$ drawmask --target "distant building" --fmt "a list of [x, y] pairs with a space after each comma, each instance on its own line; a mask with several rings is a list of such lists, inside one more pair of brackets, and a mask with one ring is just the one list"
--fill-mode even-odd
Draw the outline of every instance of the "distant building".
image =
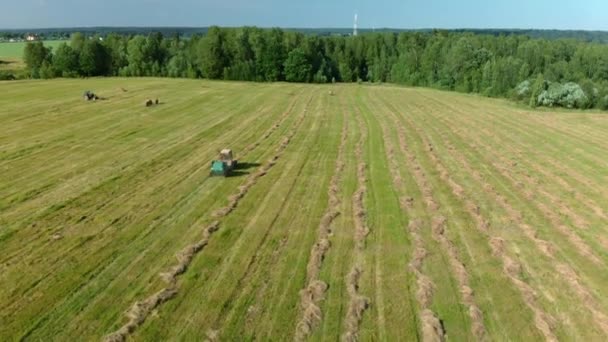
[[26, 37], [26, 41], [34, 41], [38, 40], [38, 37], [34, 35], [28, 34]]

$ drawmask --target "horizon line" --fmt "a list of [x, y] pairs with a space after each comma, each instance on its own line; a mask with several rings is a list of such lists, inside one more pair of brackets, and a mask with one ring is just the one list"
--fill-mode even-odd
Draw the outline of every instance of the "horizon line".
[[[212, 27], [229, 28], [240, 28], [249, 27], [265, 29], [277, 28], [287, 30], [352, 30], [352, 27], [302, 27], [268, 26], [247, 25], [237, 26], [228, 25], [224, 26], [220, 25], [194, 26], [166, 26], [162, 25], [156, 26], [138, 26], [102, 25], [95, 25], [91, 26], [76, 26], [54, 27], [28, 27], [6, 28], [0, 28], [0, 32], [5, 31], [45, 30], [78, 29], [95, 29], [116, 28], [139, 29], [153, 28], [172, 29], [203, 29]], [[418, 31], [447, 30], [445, 31], [470, 30], [468, 31], [480, 30], [507, 31], [555, 31], [570, 32], [574, 31], [585, 32], [608, 32], [608, 29], [570, 29], [548, 28], [500, 28], [494, 27], [490, 28], [478, 27], [455, 27], [451, 28], [433, 27], [408, 28], [386, 27], [360, 27], [357, 29], [366, 31], [385, 30]]]

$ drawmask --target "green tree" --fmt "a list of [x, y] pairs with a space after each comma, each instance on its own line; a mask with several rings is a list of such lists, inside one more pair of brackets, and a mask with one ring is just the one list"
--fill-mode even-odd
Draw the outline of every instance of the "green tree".
[[128, 39], [124, 37], [117, 34], [111, 33], [104, 39], [103, 44], [106, 48], [110, 57], [111, 63], [111, 68], [110, 73], [117, 76], [120, 70], [128, 65], [128, 54], [127, 49]]
[[24, 52], [24, 61], [26, 66], [33, 78], [38, 78], [40, 69], [44, 62], [50, 63], [51, 55], [51, 50], [45, 47], [41, 41], [37, 41], [33, 42], [28, 42], [25, 47]]
[[296, 48], [289, 53], [287, 58], [284, 64], [285, 76], [286, 81], [291, 82], [308, 82], [310, 78], [312, 67], [306, 54], [301, 48]]
[[264, 31], [265, 43], [262, 47], [260, 56], [257, 62], [264, 80], [273, 82], [283, 80], [283, 68], [286, 56], [283, 44], [283, 31], [275, 28], [269, 31]]
[[65, 77], [72, 77], [78, 75], [79, 65], [79, 56], [70, 46], [65, 43], [61, 43], [58, 47], [54, 55], [53, 60], [53, 66], [58, 76]]
[[137, 36], [128, 41], [127, 47], [128, 57], [127, 56], [128, 65], [125, 72], [129, 76], [144, 76], [146, 68], [145, 55], [144, 47], [146, 43], [146, 39], [142, 36]]
[[111, 62], [109, 54], [103, 45], [96, 39], [92, 39], [86, 41], [81, 50], [79, 60], [81, 72], [85, 76], [103, 76], [108, 74], [109, 72]]
[[538, 105], [538, 99], [541, 94], [545, 91], [546, 91], [548, 87], [548, 83], [545, 80], [543, 75], [542, 74], [538, 74], [538, 75], [532, 86], [530, 100], [529, 102], [530, 106], [535, 107]]
[[218, 27], [211, 27], [205, 37], [200, 43], [200, 64], [204, 76], [210, 79], [218, 79], [223, 77], [225, 67], [229, 66], [224, 49], [224, 44], [225, 36], [223, 31]]
[[39, 72], [39, 77], [42, 79], [51, 79], [55, 77], [56, 76], [56, 72], [52, 64], [47, 61], [44, 61], [41, 66]]

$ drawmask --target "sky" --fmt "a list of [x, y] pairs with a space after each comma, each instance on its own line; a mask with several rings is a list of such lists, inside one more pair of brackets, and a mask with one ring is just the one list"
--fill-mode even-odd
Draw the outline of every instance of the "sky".
[[283, 0], [60, 0], [0, 0], [0, 28], [38, 28], [61, 27], [118, 26], [242, 26], [315, 28], [324, 27], [352, 27], [354, 14], [358, 12], [360, 28], [514, 28], [608, 30], [608, 0], [406, 0], [305, 0], [296, 2]]

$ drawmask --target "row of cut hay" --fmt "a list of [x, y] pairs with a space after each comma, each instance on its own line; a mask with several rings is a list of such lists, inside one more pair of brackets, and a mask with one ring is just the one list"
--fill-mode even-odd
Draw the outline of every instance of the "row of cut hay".
[[[469, 143], [471, 147], [478, 149], [483, 148], [490, 151], [498, 151], [492, 149], [488, 143], [487, 139], [493, 140], [500, 146], [508, 146], [509, 150], [513, 150], [518, 157], [526, 157], [526, 160], [532, 160], [535, 162], [527, 163], [526, 168], [541, 173], [543, 181], [554, 181], [558, 183], [566, 193], [572, 194], [577, 201], [577, 209], [579, 204], [584, 204], [599, 217], [606, 218], [605, 208], [603, 208], [590, 198], [581, 193], [580, 189], [574, 187], [566, 181], [563, 175], [567, 175], [576, 182], [584, 186], [589, 190], [601, 196], [608, 194], [602, 186], [598, 188], [598, 184], [589, 180], [589, 178], [579, 172], [576, 168], [568, 167], [559, 160], [552, 158], [546, 153], [540, 152], [535, 149], [530, 149], [529, 146], [517, 139], [513, 139], [510, 135], [497, 135], [495, 131], [489, 130], [485, 124], [487, 120], [483, 118], [469, 121], [466, 125], [455, 125], [443, 116], [439, 115], [441, 118], [435, 117], [444, 123], [455, 133], [465, 132], [466, 141], [470, 141], [471, 137], [478, 137], [478, 134], [469, 134], [465, 129], [473, 129], [484, 133], [486, 137], [476, 139], [476, 143]], [[461, 114], [467, 114], [454, 103], [447, 104], [440, 101], [435, 98], [421, 93], [417, 93], [429, 101], [448, 107], [454, 112]], [[536, 134], [531, 133], [528, 126], [522, 125], [518, 120], [515, 125], [519, 133], [532, 136]], [[545, 145], [552, 153], [560, 154], [559, 148], [553, 146]], [[538, 167], [544, 163], [548, 164], [546, 168]], [[507, 165], [514, 166], [512, 160]]]
[[[576, 223], [578, 228], [582, 229], [586, 229], [586, 223], [584, 219], [575, 214], [570, 210], [559, 205], [560, 200], [556, 198], [542, 189], [535, 187], [535, 191], [523, 191], [523, 195], [535, 205], [559, 232], [566, 237], [579, 253], [597, 266], [604, 266], [604, 264], [589, 245], [578, 235], [568, 227], [564, 225], [560, 215], [543, 203], [535, 200], [536, 194], [542, 194], [547, 198], [555, 205], [560, 207], [560, 211], [565, 210], [570, 213], [568, 216]], [[487, 149], [492, 156], [492, 165], [497, 169], [500, 174], [514, 184], [516, 189], [520, 189], [523, 184], [519, 182], [513, 177], [505, 164], [506, 162], [502, 156], [491, 151], [491, 149]], [[528, 185], [533, 185], [537, 182], [530, 176], [526, 177]]]
[[240, 200], [244, 197], [252, 186], [254, 186], [258, 179], [264, 176], [277, 162], [297, 132], [304, 119], [307, 112], [307, 109], [312, 99], [312, 97], [307, 103], [302, 115], [298, 119], [295, 125], [287, 135], [283, 139], [275, 151], [275, 153], [267, 162], [267, 163], [254, 174], [248, 178], [245, 184], [241, 185], [236, 193], [228, 197], [228, 204], [224, 207], [217, 210], [213, 213], [213, 217], [217, 218], [221, 218], [226, 216], [236, 209]]
[[[476, 303], [473, 291], [469, 284], [470, 284], [468, 273], [460, 258], [457, 248], [445, 233], [446, 225], [442, 216], [436, 216], [433, 221], [431, 227], [432, 236], [440, 245], [447, 255], [452, 270], [458, 282], [463, 302], [468, 308], [470, 318], [472, 322], [471, 331], [475, 338], [482, 341], [487, 339], [486, 329], [483, 320], [483, 315], [481, 310]], [[432, 212], [437, 212], [439, 206], [437, 202], [434, 198], [433, 191], [429, 181], [425, 173], [413, 152], [409, 149], [405, 138], [407, 134], [404, 127], [400, 124], [392, 108], [388, 108], [398, 129], [398, 138], [402, 150], [407, 156], [408, 160], [414, 167], [413, 175], [415, 180], [422, 192], [424, 201], [428, 209]], [[424, 141], [428, 152], [431, 156], [431, 160], [436, 167], [437, 162], [433, 157], [434, 147], [426, 141], [418, 128], [414, 126], [414, 128]]]
[[[493, 186], [486, 182], [477, 170], [473, 169], [464, 161], [463, 156], [457, 153], [452, 153], [456, 158], [471, 175], [483, 185], [484, 189], [495, 197], [496, 201], [505, 209], [508, 215], [509, 219], [516, 223], [522, 230], [525, 236], [534, 243], [537, 249], [551, 260], [556, 270], [574, 291], [578, 295], [579, 299], [592, 314], [594, 322], [604, 333], [608, 334], [608, 316], [598, 308], [597, 301], [586, 287], [580, 283], [580, 279], [573, 268], [566, 264], [558, 262], [554, 257], [557, 247], [551, 242], [538, 238], [537, 233], [531, 226], [524, 222], [523, 214], [515, 209], [503, 195], [499, 194]], [[462, 200], [467, 201], [467, 208], [479, 224], [483, 220], [481, 217], [479, 207], [472, 204], [470, 200], [464, 198], [464, 197], [458, 189], [459, 186], [449, 179], [449, 183], [456, 195]], [[585, 251], [590, 247], [583, 243], [577, 235], [572, 232], [566, 227], [561, 227], [576, 237], [570, 239], [574, 246], [578, 247], [582, 255], [588, 255]], [[508, 266], [510, 270], [516, 270], [522, 266], [510, 262]], [[451, 142], [445, 141], [446, 144], [450, 150], [455, 151], [455, 149]], [[552, 214], [553, 218], [552, 222], [556, 224], [557, 217]], [[506, 171], [498, 169], [500, 173], [507, 177], [509, 176], [503, 174]], [[595, 262], [599, 262], [598, 258]]]
[[[440, 320], [437, 316], [430, 308], [432, 304], [435, 286], [430, 278], [423, 273], [422, 269], [427, 253], [421, 233], [422, 227], [424, 223], [421, 219], [411, 217], [414, 216], [410, 213], [410, 221], [407, 229], [412, 237], [414, 250], [411, 260], [409, 264], [409, 268], [415, 276], [417, 289], [416, 292], [416, 299], [421, 310], [420, 316], [423, 341], [445, 341], [446, 335], [444, 328]], [[397, 190], [401, 191], [405, 188], [395, 154], [395, 148], [390, 138], [386, 125], [382, 123], [382, 129], [385, 137], [386, 152], [387, 158], [390, 163], [390, 169], [393, 180], [393, 184]], [[413, 197], [400, 196], [400, 205], [402, 210], [406, 212], [411, 212], [414, 206]]]
[[286, 110], [282, 113], [280, 117], [262, 136], [259, 140], [251, 144], [244, 149], [241, 153], [246, 154], [252, 151], [259, 146], [262, 142], [267, 139], [277, 130], [282, 126], [285, 121], [291, 114], [297, 102], [297, 99], [292, 101]]
[[[527, 306], [533, 311], [535, 319], [535, 325], [548, 341], [558, 341], [553, 332], [554, 319], [546, 313], [538, 306], [535, 292], [528, 284], [521, 280], [520, 275], [522, 271], [522, 265], [507, 255], [504, 250], [504, 240], [489, 235], [488, 228], [488, 222], [481, 214], [478, 206], [465, 196], [461, 186], [450, 177], [448, 172], [442, 172], [445, 168], [440, 160], [435, 154], [432, 149], [429, 149], [430, 155], [435, 167], [442, 177], [444, 182], [451, 188], [454, 195], [466, 203], [465, 207], [467, 211], [476, 221], [478, 230], [489, 238], [489, 244], [495, 257], [499, 258], [503, 264], [503, 271], [512, 282], [519, 290]], [[445, 225], [444, 219], [440, 218], [437, 221], [436, 228], [439, 234]], [[413, 126], [426, 144], [430, 144], [417, 126]], [[472, 318], [477, 314], [476, 310], [470, 310], [470, 314]], [[467, 293], [468, 289], [461, 288], [462, 293]]]
[[[513, 177], [512, 170], [514, 163], [508, 160], [502, 155], [477, 138], [471, 146], [479, 146], [487, 151], [491, 157], [490, 163], [500, 174], [511, 182], [516, 190], [533, 203], [560, 233], [565, 236], [581, 255], [586, 258], [597, 266], [603, 267], [604, 263], [596, 254], [590, 246], [586, 243], [574, 232], [564, 224], [560, 215], [543, 203], [534, 199], [539, 193], [546, 198], [562, 212], [571, 219], [576, 226], [581, 229], [587, 229], [587, 224], [586, 220], [578, 215], [568, 207], [562, 204], [561, 200], [538, 186], [540, 181], [526, 173], [524, 177], [528, 186], [533, 187], [534, 191], [524, 189], [524, 184]], [[573, 193], [578, 193], [572, 187], [559, 177], [538, 167], [536, 163], [532, 163], [531, 167], [549, 180], [556, 182]], [[601, 217], [605, 216], [602, 210], [588, 198], [584, 204]], [[474, 128], [484, 133], [488, 138], [493, 139], [495, 135], [485, 127]], [[453, 132], [465, 141], [469, 141], [472, 135], [464, 137], [458, 129]], [[491, 191], [496, 192], [490, 184], [488, 187]], [[449, 128], [451, 123], [442, 121]], [[477, 176], [479, 176], [479, 171], [475, 170]], [[453, 145], [449, 147], [453, 150]]]
[[[200, 241], [185, 248], [176, 256], [178, 260], [177, 264], [173, 265], [168, 271], [160, 273], [160, 277], [169, 285], [162, 290], [149, 297], [145, 300], [136, 302], [126, 314], [128, 322], [116, 331], [106, 336], [104, 340], [107, 342], [119, 342], [126, 341], [127, 337], [134, 332], [136, 328], [142, 325], [153, 310], [176, 295], [178, 291], [177, 277], [187, 270], [195, 255], [208, 245], [211, 235], [220, 228], [220, 222], [216, 221], [204, 229], [203, 237]], [[252, 186], [272, 168], [281, 156], [303, 121], [309, 105], [312, 99], [312, 97], [306, 105], [303, 113], [297, 121], [295, 126], [283, 140], [277, 148], [274, 156], [259, 170], [248, 178], [244, 185], [240, 186], [237, 193], [229, 197], [229, 201], [228, 205], [216, 211], [213, 215], [218, 218], [222, 218], [228, 215], [237, 207], [238, 203], [246, 194]]]
[[358, 164], [357, 169], [357, 182], [358, 188], [353, 196], [353, 211], [355, 226], [355, 239], [354, 262], [351, 271], [347, 277], [346, 282], [346, 286], [349, 297], [349, 302], [346, 314], [344, 331], [342, 335], [342, 341], [349, 342], [358, 340], [359, 333], [359, 329], [363, 314], [369, 305], [369, 299], [359, 294], [359, 282], [362, 271], [361, 260], [366, 238], [369, 233], [369, 229], [366, 223], [366, 214], [364, 204], [364, 198], [367, 190], [366, 185], [366, 164], [364, 160], [363, 147], [367, 138], [367, 129], [362, 119], [357, 115], [360, 131], [360, 138], [356, 145], [355, 152], [356, 159]]
[[126, 314], [129, 321], [116, 331], [105, 337], [105, 342], [119, 342], [126, 341], [127, 337], [138, 327], [144, 323], [146, 319], [158, 306], [174, 297], [178, 293], [177, 277], [184, 273], [196, 254], [202, 250], [207, 245], [212, 234], [219, 229], [219, 222], [216, 221], [204, 229], [202, 240], [185, 248], [177, 255], [178, 263], [171, 267], [169, 271], [160, 274], [167, 284], [167, 286], [158, 292], [152, 295], [143, 301], [137, 301], [129, 310]]
[[319, 224], [317, 241], [311, 250], [309, 260], [307, 267], [307, 284], [305, 288], [300, 291], [300, 306], [302, 311], [300, 319], [296, 327], [295, 341], [303, 341], [311, 334], [313, 329], [322, 321], [322, 313], [319, 304], [323, 297], [329, 285], [319, 279], [319, 275], [322, 264], [326, 254], [331, 246], [330, 235], [331, 237], [331, 226], [333, 222], [341, 213], [339, 208], [341, 204], [340, 195], [340, 185], [345, 166], [344, 155], [347, 139], [347, 126], [345, 122], [342, 130], [338, 156], [334, 172], [328, 188], [328, 206], [326, 211]]
[[[516, 210], [502, 195], [497, 193], [496, 189], [487, 183], [484, 187], [487, 191], [494, 194], [498, 203], [507, 211], [509, 218], [521, 228], [527, 238], [533, 242], [539, 251], [552, 260], [555, 265], [556, 270], [574, 291], [578, 296], [581, 301], [592, 314], [596, 324], [604, 333], [608, 334], [608, 316], [597, 307], [597, 302], [587, 288], [581, 284], [578, 276], [571, 266], [566, 264], [557, 262], [554, 255], [557, 248], [554, 244], [548, 241], [538, 238], [537, 233], [531, 226], [524, 222], [522, 213]], [[582, 255], [593, 256], [584, 252], [588, 250], [589, 246], [583, 243], [577, 235], [573, 233], [566, 227], [562, 227], [561, 231], [563, 229], [574, 235], [570, 240], [573, 245], [577, 247]], [[599, 262], [598, 258], [595, 262]]]

